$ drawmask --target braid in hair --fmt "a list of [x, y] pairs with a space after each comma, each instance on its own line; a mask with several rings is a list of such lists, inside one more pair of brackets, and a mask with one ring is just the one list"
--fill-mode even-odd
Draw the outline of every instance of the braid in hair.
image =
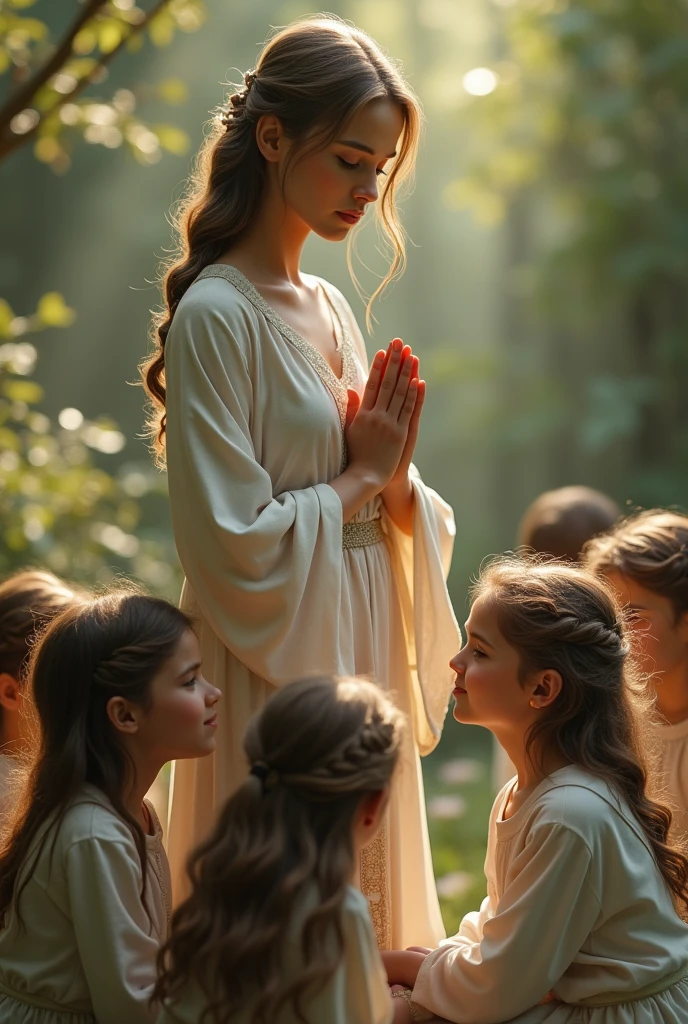
[[[227, 1024], [247, 1001], [255, 1001], [252, 1024], [270, 1024], [286, 1003], [305, 1024], [304, 1001], [325, 985], [338, 965], [343, 946], [342, 917], [344, 900], [354, 866], [353, 823], [362, 798], [390, 786], [403, 734], [403, 716], [374, 684], [360, 680], [324, 678], [302, 680], [281, 689], [251, 723], [243, 743], [251, 771], [244, 783], [226, 803], [212, 836], [192, 856], [189, 866], [192, 894], [174, 913], [171, 938], [161, 952], [159, 979], [154, 999], [174, 998], [191, 978], [205, 991], [208, 1006], [201, 1020]], [[299, 908], [305, 915], [297, 938], [304, 968], [288, 986], [284, 981], [285, 936]]]
[[626, 801], [652, 847], [659, 869], [677, 902], [688, 908], [688, 860], [669, 837], [671, 810], [648, 796], [648, 756], [643, 723], [653, 718], [650, 698], [629, 657], [632, 649], [630, 634], [610, 587], [586, 571], [569, 564], [535, 558], [506, 556], [487, 565], [473, 590], [473, 598], [486, 595], [496, 603], [500, 633], [519, 652], [522, 683], [534, 672], [551, 669], [561, 674], [563, 686], [556, 700], [538, 716], [527, 737], [526, 748], [531, 761], [536, 764], [547, 749], [558, 749], [570, 763], [577, 765], [605, 780]]

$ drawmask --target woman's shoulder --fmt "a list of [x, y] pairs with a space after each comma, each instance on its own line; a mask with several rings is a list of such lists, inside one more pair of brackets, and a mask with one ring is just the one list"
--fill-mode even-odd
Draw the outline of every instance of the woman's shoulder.
[[196, 278], [183, 295], [174, 314], [172, 330], [189, 329], [202, 325], [211, 330], [215, 327], [227, 329], [239, 335], [247, 331], [254, 332], [258, 321], [255, 306], [225, 271], [231, 272], [233, 268], [220, 264], [208, 267]]

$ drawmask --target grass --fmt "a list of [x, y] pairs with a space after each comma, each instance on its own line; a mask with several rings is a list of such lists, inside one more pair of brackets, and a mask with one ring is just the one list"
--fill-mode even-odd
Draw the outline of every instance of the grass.
[[485, 856], [489, 816], [494, 797], [491, 775], [493, 741], [490, 733], [479, 727], [460, 725], [449, 714], [440, 744], [434, 752], [422, 760], [429, 829], [435, 873], [445, 926], [449, 935], [456, 931], [464, 914], [478, 908], [486, 893], [483, 865]]

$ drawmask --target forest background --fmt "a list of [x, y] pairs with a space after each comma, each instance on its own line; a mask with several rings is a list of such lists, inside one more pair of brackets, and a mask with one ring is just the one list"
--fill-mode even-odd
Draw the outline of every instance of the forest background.
[[[426, 481], [452, 503], [458, 523], [450, 588], [459, 619], [464, 619], [469, 582], [485, 555], [512, 547], [522, 510], [541, 490], [575, 482], [600, 487], [626, 507], [688, 506], [688, 144], [688, 3], [673, 0], [331, 0], [328, 10], [363, 27], [399, 60], [423, 103], [427, 121], [414, 192], [403, 205], [410, 241], [406, 274], [375, 308], [374, 347], [399, 334], [419, 353], [429, 392], [416, 459]], [[143, 392], [131, 385], [146, 348], [150, 309], [157, 305], [156, 272], [171, 243], [166, 214], [181, 192], [205, 123], [240, 73], [251, 67], [270, 28], [316, 10], [301, 0], [267, 0], [230, 4], [215, 0], [0, 0], [0, 572], [35, 563], [94, 586], [123, 573], [175, 600], [180, 585], [163, 476], [154, 470], [141, 439]], [[424, 762], [435, 867], [448, 928], [481, 898], [486, 819], [492, 794], [488, 735], [448, 722], [440, 748]], [[364, 308], [349, 278], [343, 248], [312, 239], [303, 263], [337, 284], [364, 323]], [[373, 231], [361, 236], [362, 283], [371, 292], [383, 264]], [[61, 64], [59, 44], [77, 17], [83, 19]], [[31, 77], [41, 66], [51, 71], [41, 83]]]

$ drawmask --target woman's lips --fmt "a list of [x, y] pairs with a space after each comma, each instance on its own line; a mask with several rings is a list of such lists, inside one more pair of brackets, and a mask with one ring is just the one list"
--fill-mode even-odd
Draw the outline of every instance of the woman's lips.
[[347, 212], [337, 211], [337, 215], [346, 223], [352, 225], [357, 223], [361, 219], [362, 215], [361, 213]]
[[455, 686], [452, 692], [452, 696], [457, 696], [463, 694], [464, 694], [468, 691], [458, 686]]
[[205, 725], [211, 727], [216, 727], [217, 723], [217, 716], [215, 715], [211, 717], [211, 718], [204, 722]]

